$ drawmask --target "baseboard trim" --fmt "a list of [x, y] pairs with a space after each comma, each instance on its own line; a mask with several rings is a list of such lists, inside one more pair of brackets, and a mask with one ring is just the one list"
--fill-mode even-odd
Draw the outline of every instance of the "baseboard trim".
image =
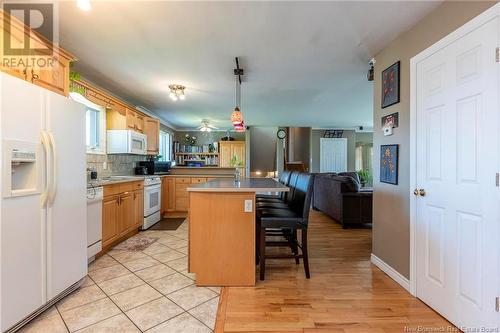
[[406, 290], [410, 293], [410, 281], [405, 277], [398, 272], [393, 268], [378, 257], [372, 253], [371, 256], [371, 263], [378, 267], [380, 269]]

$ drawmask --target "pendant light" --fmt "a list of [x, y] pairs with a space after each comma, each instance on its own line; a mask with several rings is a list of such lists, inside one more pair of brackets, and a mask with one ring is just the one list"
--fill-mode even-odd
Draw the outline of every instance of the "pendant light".
[[236, 106], [231, 115], [231, 121], [236, 130], [236, 126], [242, 127], [243, 123], [243, 115], [240, 109], [241, 105], [241, 75], [243, 75], [243, 69], [239, 69], [239, 62], [237, 57], [235, 58], [236, 62], [236, 69], [234, 69], [235, 79], [235, 102]]

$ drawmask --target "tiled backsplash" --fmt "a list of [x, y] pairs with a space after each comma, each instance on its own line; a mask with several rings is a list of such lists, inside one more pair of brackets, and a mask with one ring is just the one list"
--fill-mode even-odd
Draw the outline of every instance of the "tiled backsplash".
[[[146, 156], [136, 155], [127, 155], [123, 154], [113, 155], [87, 154], [87, 167], [92, 169], [98, 172], [98, 176], [99, 178], [108, 176], [112, 174], [115, 175], [134, 175], [134, 167], [136, 166], [136, 162], [146, 160]], [[107, 167], [105, 170], [104, 165], [107, 162]]]

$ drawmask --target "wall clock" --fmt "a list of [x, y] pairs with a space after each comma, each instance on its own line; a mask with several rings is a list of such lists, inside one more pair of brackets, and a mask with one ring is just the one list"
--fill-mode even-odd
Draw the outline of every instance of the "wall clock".
[[286, 131], [284, 129], [280, 129], [277, 131], [277, 135], [278, 139], [282, 139], [286, 138]]

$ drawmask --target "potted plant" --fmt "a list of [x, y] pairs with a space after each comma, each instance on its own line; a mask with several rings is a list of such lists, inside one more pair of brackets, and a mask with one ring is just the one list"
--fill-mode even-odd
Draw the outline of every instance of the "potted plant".
[[357, 173], [360, 179], [361, 186], [363, 187], [367, 186], [366, 185], [370, 180], [371, 174], [369, 170], [365, 169], [366, 170], [358, 170]]

